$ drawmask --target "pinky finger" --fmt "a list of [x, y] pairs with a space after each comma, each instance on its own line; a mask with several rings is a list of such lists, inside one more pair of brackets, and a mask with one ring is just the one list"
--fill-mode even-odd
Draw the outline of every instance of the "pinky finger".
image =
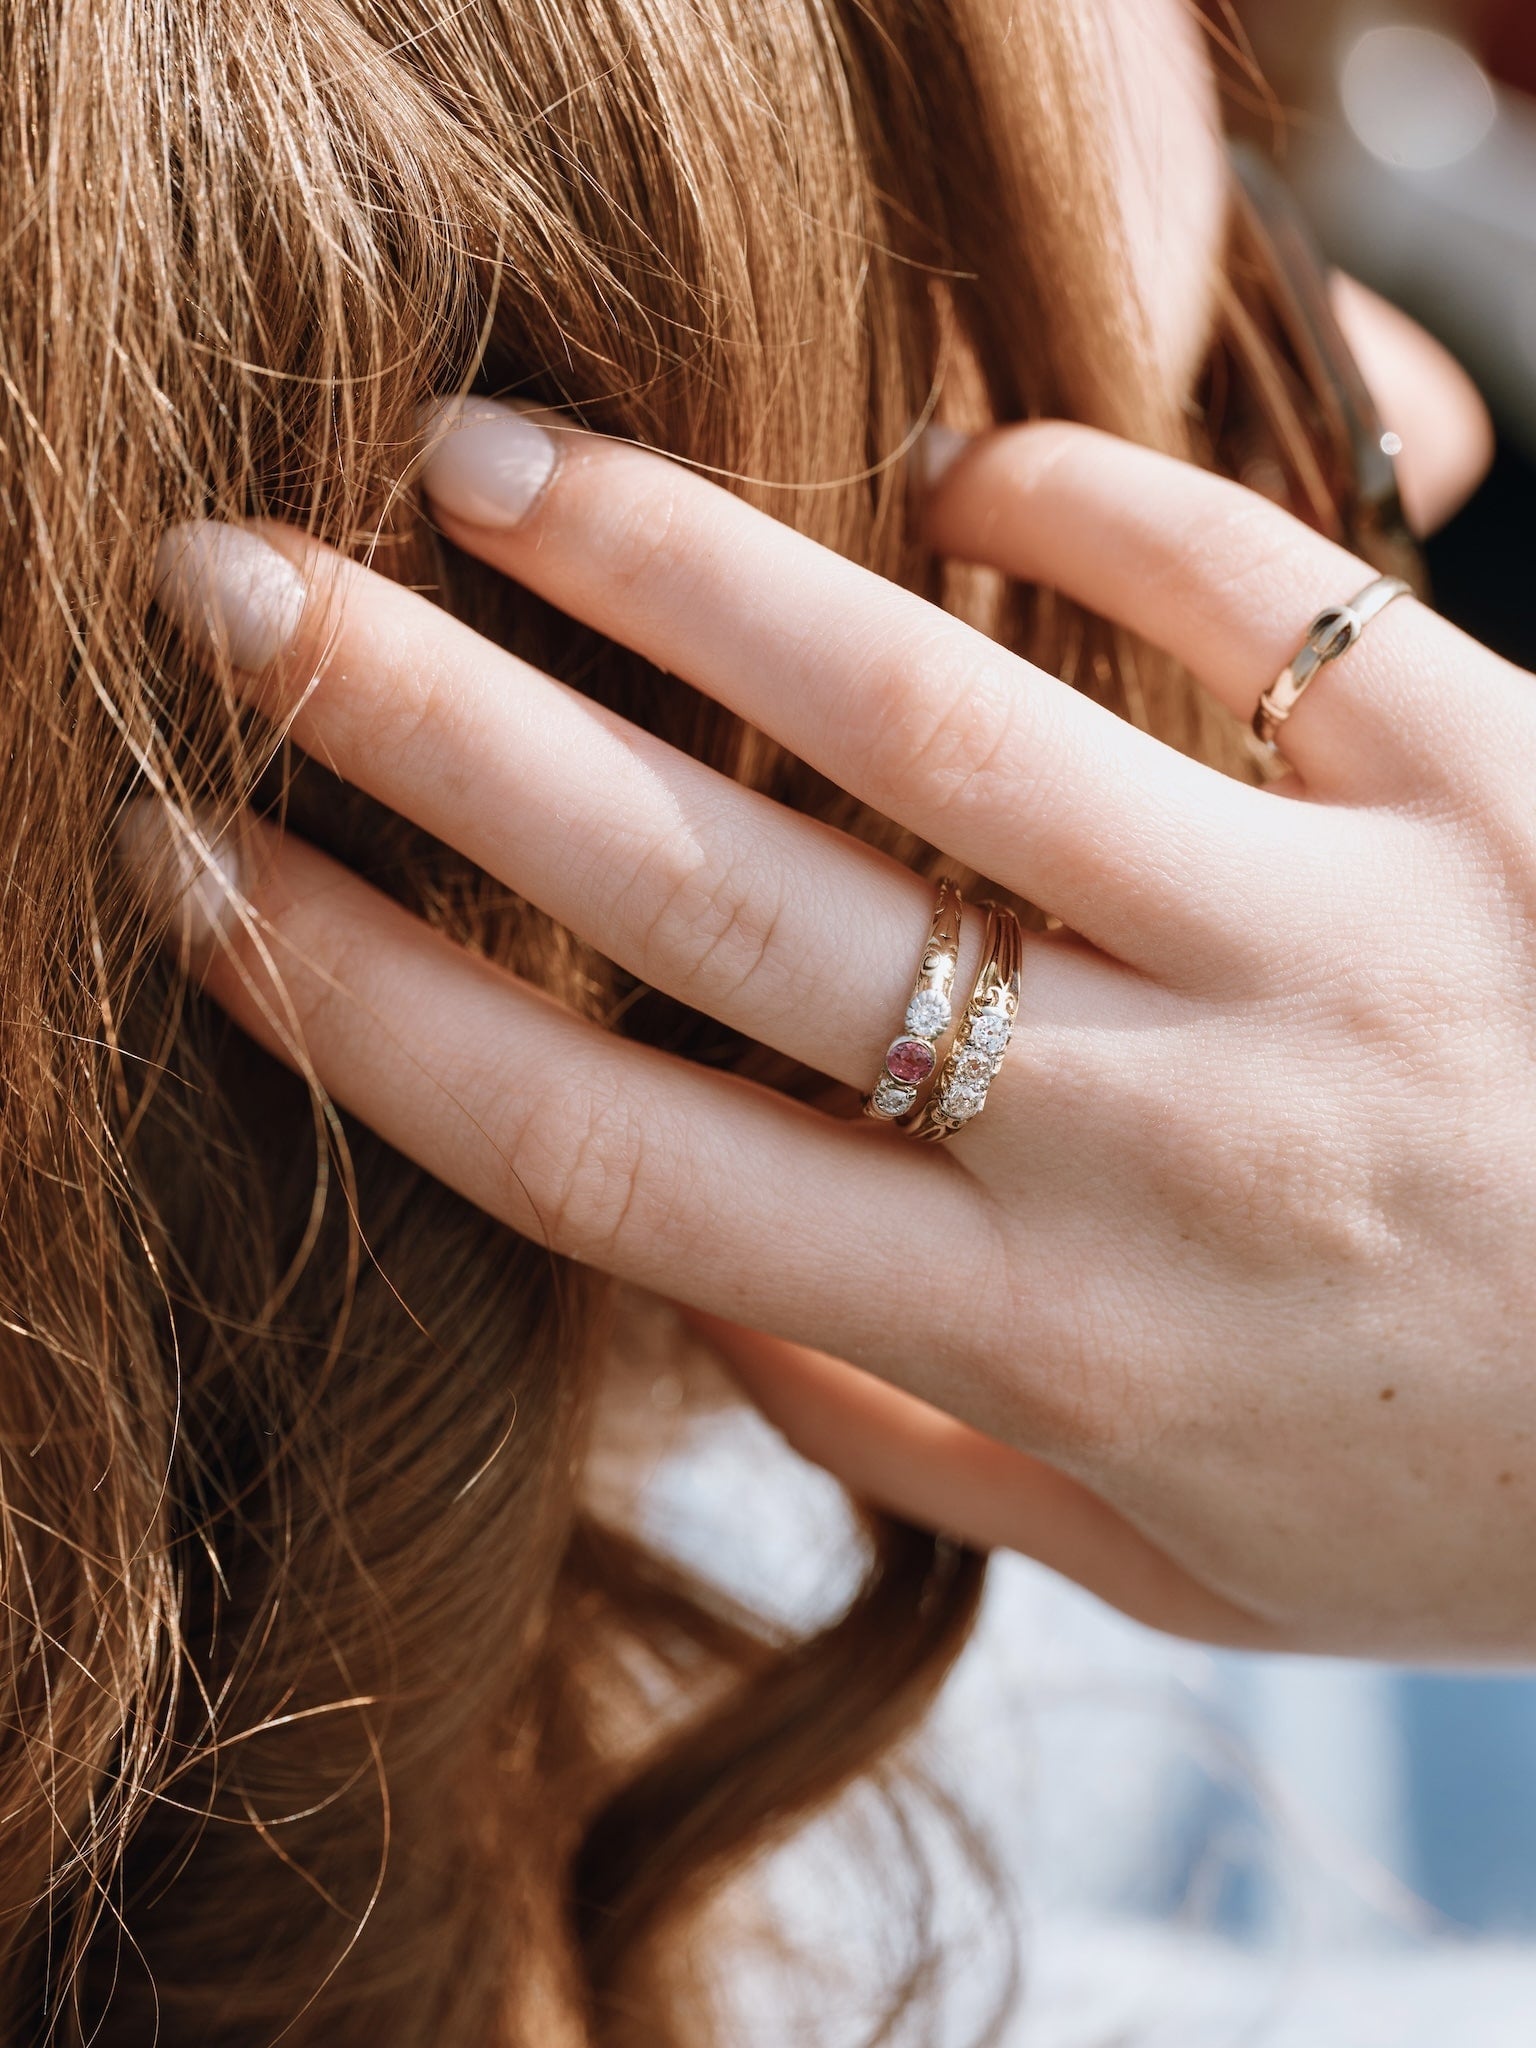
[[1272, 1627], [1201, 1584], [1094, 1492], [1043, 1460], [1016, 1450], [843, 1361], [773, 1336], [694, 1311], [687, 1316], [765, 1417], [802, 1456], [829, 1471], [854, 1494], [921, 1526], [943, 1531], [979, 1549], [1004, 1548], [1032, 1557], [1143, 1624], [1177, 1635], [1226, 1647], [1276, 1650], [1286, 1647]]
[[524, 1235], [623, 1280], [861, 1356], [861, 1347], [928, 1383], [930, 1344], [892, 1359], [872, 1297], [916, 1333], [922, 1330], [922, 1279], [901, 1256], [902, 1222], [918, 1207], [960, 1238], [974, 1234], [972, 1181], [954, 1164], [859, 1121], [838, 1121], [774, 1091], [615, 1036], [442, 934], [311, 845], [249, 820], [221, 887], [188, 889], [147, 816], [139, 843], [124, 846], [147, 891], [185, 900], [188, 942], [204, 988], [249, 1034], [430, 1173]]

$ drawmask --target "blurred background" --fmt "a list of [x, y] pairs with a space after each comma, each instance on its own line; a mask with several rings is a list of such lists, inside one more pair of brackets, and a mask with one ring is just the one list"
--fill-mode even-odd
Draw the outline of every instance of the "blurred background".
[[1493, 472], [1478, 498], [1428, 549], [1437, 603], [1471, 631], [1527, 666], [1536, 666], [1536, 611], [1532, 545], [1536, 513], [1536, 0], [1243, 0], [1232, 8], [1218, 0], [1210, 15], [1246, 39], [1276, 105], [1239, 90], [1229, 95], [1229, 120], [1269, 150], [1308, 211], [1321, 242], [1335, 262], [1414, 315], [1468, 366], [1495, 415], [1501, 441]]

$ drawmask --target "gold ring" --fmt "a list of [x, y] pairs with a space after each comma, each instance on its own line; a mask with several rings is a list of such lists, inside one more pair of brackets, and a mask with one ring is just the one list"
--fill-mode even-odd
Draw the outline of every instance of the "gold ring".
[[961, 1023], [933, 1090], [922, 1107], [906, 1118], [900, 1126], [906, 1134], [924, 1141], [941, 1142], [977, 1116], [985, 1106], [989, 1089], [1000, 1067], [1019, 1010], [1023, 959], [1023, 932], [1017, 916], [1004, 906], [989, 901], [980, 906], [988, 911], [981, 966]]
[[1411, 587], [1403, 578], [1379, 577], [1345, 604], [1328, 607], [1312, 621], [1301, 649], [1260, 698], [1251, 725], [1259, 740], [1274, 746], [1276, 732], [1320, 669], [1353, 646], [1369, 623], [1396, 597], [1414, 594]]
[[866, 1114], [880, 1121], [895, 1121], [911, 1111], [923, 1082], [931, 1076], [937, 1064], [936, 1040], [946, 1031], [952, 1019], [952, 992], [957, 963], [962, 910], [961, 892], [951, 877], [938, 878], [930, 930], [904, 1017], [904, 1029], [887, 1047], [880, 1076], [862, 1104]]

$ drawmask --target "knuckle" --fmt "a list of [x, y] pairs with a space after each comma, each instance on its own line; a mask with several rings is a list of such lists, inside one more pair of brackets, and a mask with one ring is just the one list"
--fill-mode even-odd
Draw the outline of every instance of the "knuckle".
[[374, 952], [367, 935], [348, 920], [328, 917], [324, 900], [306, 898], [287, 906], [262, 911], [260, 939], [244, 934], [237, 947], [238, 970], [279, 1031], [319, 1071], [332, 1065], [328, 1049], [354, 1035], [358, 1016], [368, 1015], [367, 989]]
[[701, 1000], [703, 1007], [733, 1001], [759, 982], [775, 957], [782, 914], [782, 885], [769, 877], [751, 856], [733, 855], [722, 862], [711, 858], [691, 833], [684, 844], [673, 843], [640, 864], [634, 888], [643, 894], [637, 917], [641, 976], [685, 1001]]
[[536, 1100], [522, 1105], [511, 1119], [498, 1148], [514, 1188], [510, 1214], [530, 1207], [546, 1244], [563, 1255], [607, 1269], [622, 1260], [625, 1245], [654, 1223], [657, 1205], [653, 1199], [655, 1151], [640, 1106], [622, 1086], [583, 1071], [579, 1083], [560, 1091], [541, 1090]]
[[1351, 1117], [1327, 1114], [1325, 1100], [1267, 1099], [1233, 1088], [1195, 1114], [1181, 1113], [1165, 1134], [1162, 1178], [1168, 1216], [1181, 1246], [1218, 1254], [1260, 1284], [1308, 1277], [1333, 1282], [1383, 1269], [1397, 1253], [1397, 1237], [1362, 1148], [1350, 1141]]
[[996, 783], [1010, 771], [1017, 699], [1001, 661], [929, 642], [894, 655], [884, 654], [854, 676], [849, 701], [858, 708], [862, 729], [846, 750], [858, 765], [861, 786], [869, 801], [894, 815], [916, 803], [929, 815], [942, 818], [985, 805], [997, 794]]
[[450, 673], [431, 649], [418, 644], [407, 650], [407, 657], [392, 666], [385, 688], [352, 678], [343, 667], [336, 678], [364, 708], [362, 741], [371, 758], [382, 760], [410, 758], [415, 773], [424, 769], [428, 757], [438, 754], [452, 696]]
[[1296, 533], [1290, 517], [1273, 505], [1234, 483], [1221, 490], [1220, 503], [1202, 502], [1197, 516], [1190, 514], [1159, 535], [1158, 548], [1180, 565], [1189, 599], [1205, 608], [1213, 625], [1227, 626], [1233, 603], [1241, 604], [1245, 617], [1252, 614], [1255, 589], [1272, 587], [1289, 592], [1295, 584]]
[[1106, 1286], [1102, 1261], [1066, 1253], [1047, 1286], [1021, 1276], [1010, 1245], [981, 1231], [971, 1243], [966, 1299], [1008, 1303], [1008, 1312], [979, 1351], [971, 1327], [956, 1331], [947, 1379], [956, 1387], [972, 1383], [979, 1414], [1000, 1419], [994, 1432], [1043, 1454], [1088, 1467], [1103, 1466], [1140, 1431], [1145, 1378], [1139, 1359], [1147, 1346], [1144, 1308], [1113, 1280]]
[[596, 538], [602, 560], [604, 583], [620, 598], [638, 594], [663, 571], [673, 568], [684, 558], [679, 536], [681, 522], [680, 483], [663, 470], [659, 475], [648, 475], [641, 485], [614, 492], [605, 507]]
[[1077, 1314], [1059, 1313], [1049, 1333], [1050, 1385], [1042, 1419], [1042, 1447], [1075, 1464], [1105, 1469], [1139, 1443], [1143, 1405], [1137, 1396], [1141, 1378], [1134, 1365], [1137, 1348], [1145, 1341], [1138, 1323], [1103, 1294], [1088, 1307], [1092, 1289], [1077, 1295]]
[[[1145, 1214], [1149, 1229], [1139, 1243], [1140, 1284], [1155, 1291], [1172, 1281], [1181, 1296], [1209, 1281], [1215, 1299], [1257, 1293], [1268, 1305], [1314, 1294], [1319, 1287], [1347, 1288], [1394, 1269], [1402, 1251], [1390, 1162], [1377, 1117], [1361, 1117], [1359, 1065], [1349, 1054], [1320, 997], [1305, 1011], [1288, 998], [1254, 1005], [1240, 1024], [1228, 1008], [1201, 1022], [1202, 1002], [1185, 1003], [1177, 1070], [1153, 1042], [1096, 1068], [1084, 1117], [1094, 1147], [1113, 1139], [1128, 1198]], [[1122, 1277], [1127, 1290], [1139, 1282], [1129, 1264]], [[1385, 1093], [1390, 1079], [1370, 1083]]]
[[1502, 910], [1509, 920], [1516, 949], [1528, 953], [1536, 944], [1536, 822], [1529, 799], [1536, 748], [1509, 748], [1500, 763], [1485, 758], [1452, 789], [1431, 820], [1431, 842], [1442, 873], [1462, 876], [1475, 912], [1483, 916]]

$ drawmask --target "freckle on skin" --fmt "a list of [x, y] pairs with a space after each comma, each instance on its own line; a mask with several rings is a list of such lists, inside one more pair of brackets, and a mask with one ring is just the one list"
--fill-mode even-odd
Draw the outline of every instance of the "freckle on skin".
[[1379, 1399], [1384, 1402], [1391, 1402], [1395, 1397], [1396, 1388], [1390, 1387], [1386, 1387], [1380, 1391]]
[[1506, 1486], [1512, 1483], [1514, 1476], [1513, 1472], [1505, 1471], [1498, 1474], [1497, 1483], [1501, 1486]]

